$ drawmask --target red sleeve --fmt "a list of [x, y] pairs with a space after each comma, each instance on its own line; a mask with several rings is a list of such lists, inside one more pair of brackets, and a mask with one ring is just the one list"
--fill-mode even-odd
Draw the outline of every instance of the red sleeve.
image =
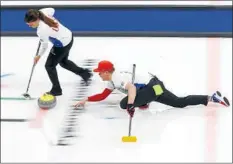
[[98, 94], [88, 97], [88, 101], [92, 101], [92, 102], [96, 101], [100, 101], [105, 99], [106, 98], [111, 94], [112, 90], [111, 90], [107, 88], [105, 88], [105, 90], [100, 94]]

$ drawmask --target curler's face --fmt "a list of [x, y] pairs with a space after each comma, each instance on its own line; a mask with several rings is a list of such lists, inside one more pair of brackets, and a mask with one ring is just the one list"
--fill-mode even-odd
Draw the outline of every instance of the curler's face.
[[109, 75], [111, 74], [107, 71], [102, 71], [98, 73], [100, 74], [99, 75], [103, 81], [108, 81], [109, 79]]
[[40, 13], [39, 11], [34, 9], [31, 9], [27, 11], [24, 17], [24, 20], [25, 22], [29, 27], [36, 28], [38, 27], [40, 18]]
[[39, 19], [38, 19], [35, 21], [27, 23], [28, 26], [32, 28], [37, 28], [39, 24]]

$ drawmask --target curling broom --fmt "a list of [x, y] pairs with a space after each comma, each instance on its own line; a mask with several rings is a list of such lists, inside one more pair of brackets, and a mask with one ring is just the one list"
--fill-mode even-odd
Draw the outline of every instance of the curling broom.
[[[130, 115], [129, 124], [129, 131], [128, 136], [123, 136], [122, 138], [122, 142], [136, 142], [137, 141], [137, 137], [135, 136], [131, 136], [131, 131], [132, 127], [131, 129], [132, 122], [132, 118]], [[135, 75], [136, 64], [133, 64], [132, 80], [132, 83], [134, 83]]]

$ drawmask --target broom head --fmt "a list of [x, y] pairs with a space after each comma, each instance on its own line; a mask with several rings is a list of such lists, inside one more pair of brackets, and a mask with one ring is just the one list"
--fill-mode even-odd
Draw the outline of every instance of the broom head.
[[122, 142], [136, 142], [137, 140], [136, 136], [123, 136], [122, 138]]

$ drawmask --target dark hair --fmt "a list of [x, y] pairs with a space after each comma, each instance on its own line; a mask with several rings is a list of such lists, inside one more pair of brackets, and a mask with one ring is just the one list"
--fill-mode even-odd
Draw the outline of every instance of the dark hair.
[[56, 27], [58, 27], [58, 23], [52, 19], [43, 14], [41, 11], [35, 9], [31, 9], [27, 11], [24, 18], [24, 21], [28, 23], [36, 21], [38, 19], [42, 20], [45, 23], [50, 27], [58, 28]]
[[113, 66], [113, 69], [110, 71], [108, 72], [112, 73], [116, 70], [115, 69]]

